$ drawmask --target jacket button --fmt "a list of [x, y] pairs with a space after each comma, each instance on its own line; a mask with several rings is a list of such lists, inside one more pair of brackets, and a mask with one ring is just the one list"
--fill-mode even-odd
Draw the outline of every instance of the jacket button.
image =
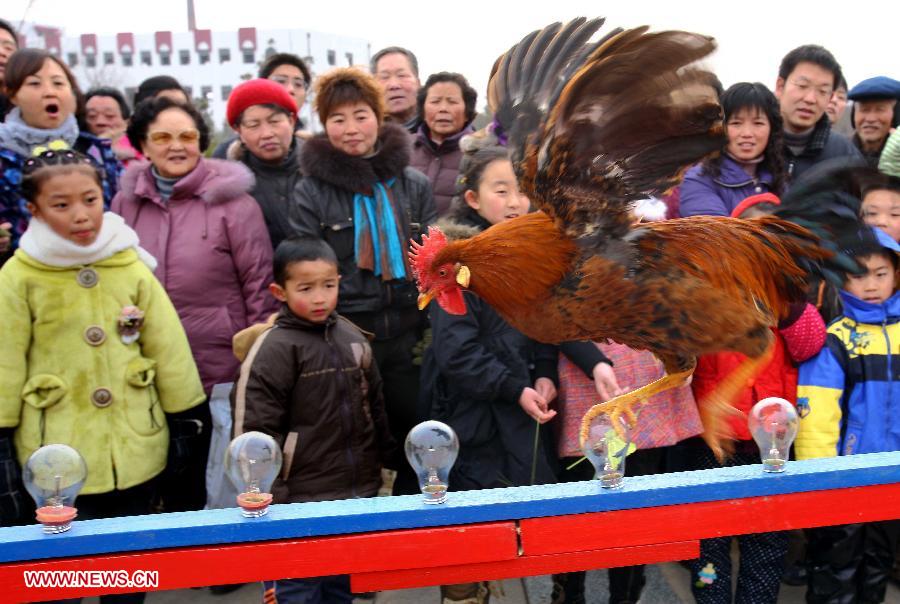
[[93, 288], [98, 282], [99, 278], [95, 270], [91, 268], [82, 268], [77, 274], [76, 279], [79, 285], [86, 288]]
[[83, 335], [86, 342], [92, 346], [99, 346], [105, 341], [106, 337], [105, 331], [101, 327], [94, 325], [96, 326], [90, 326], [86, 328]]
[[104, 408], [109, 406], [112, 401], [112, 394], [108, 388], [96, 388], [91, 395], [91, 399], [94, 405], [99, 408]]

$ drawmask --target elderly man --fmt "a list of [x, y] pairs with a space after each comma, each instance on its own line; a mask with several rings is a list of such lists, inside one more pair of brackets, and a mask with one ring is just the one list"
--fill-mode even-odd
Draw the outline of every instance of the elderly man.
[[290, 202], [297, 181], [300, 177], [299, 158], [302, 141], [294, 132], [298, 110], [294, 96], [289, 93], [284, 86], [270, 79], [260, 78], [244, 82], [233, 90], [228, 101], [226, 113], [228, 122], [238, 135], [228, 152], [229, 159], [241, 161], [254, 173], [256, 181], [251, 194], [261, 207], [273, 248], [291, 234], [288, 218]]
[[783, 58], [776, 83], [775, 92], [779, 102], [784, 124], [785, 163], [792, 180], [796, 181], [802, 173], [817, 163], [831, 158], [844, 156], [859, 157], [858, 151], [845, 137], [833, 131], [826, 110], [833, 93], [842, 77], [840, 65], [829, 51], [818, 45], [805, 45], [792, 50]]
[[896, 127], [900, 121], [900, 109], [897, 104], [900, 97], [900, 81], [884, 76], [879, 76], [864, 80], [852, 88], [846, 96], [854, 102], [851, 113], [855, 133], [852, 141], [863, 155], [870, 166], [877, 167], [883, 149], [892, 128]]
[[415, 133], [421, 124], [421, 118], [418, 114], [417, 99], [420, 84], [417, 58], [412, 52], [402, 47], [392, 46], [383, 49], [375, 53], [370, 62], [370, 70], [383, 90], [388, 122], [392, 121], [402, 125], [411, 133]]
[[5, 69], [7, 61], [10, 55], [18, 49], [18, 41], [16, 32], [12, 26], [7, 21], [0, 19], [0, 122], [2, 122], [7, 112], [12, 108], [11, 104], [3, 93]]

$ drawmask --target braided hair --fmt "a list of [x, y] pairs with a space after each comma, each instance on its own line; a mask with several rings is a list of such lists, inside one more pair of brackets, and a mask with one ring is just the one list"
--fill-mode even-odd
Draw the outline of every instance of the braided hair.
[[89, 157], [76, 151], [66, 149], [58, 151], [54, 150], [46, 150], [35, 156], [25, 160], [22, 170], [21, 195], [27, 200], [34, 203], [40, 192], [42, 185], [50, 178], [61, 173], [80, 172], [93, 178], [102, 190], [102, 169]]

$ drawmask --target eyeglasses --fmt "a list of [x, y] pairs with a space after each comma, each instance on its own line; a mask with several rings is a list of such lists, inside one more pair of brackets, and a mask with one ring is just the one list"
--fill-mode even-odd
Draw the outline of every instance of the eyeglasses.
[[252, 131], [258, 130], [264, 123], [274, 128], [284, 124], [284, 123], [288, 121], [288, 115], [279, 112], [274, 114], [263, 120], [256, 120], [242, 121], [239, 127]]
[[201, 133], [196, 129], [188, 129], [175, 133], [164, 131], [156, 131], [148, 134], [148, 139], [155, 144], [166, 145], [171, 144], [176, 138], [181, 143], [186, 145], [198, 142]]
[[[808, 93], [809, 90], [813, 88], [812, 84], [808, 81], [804, 79], [798, 80], [790, 80], [791, 84], [804, 95]], [[824, 86], [815, 89], [816, 96], [821, 99], [830, 99], [833, 92], [833, 88], [828, 86]]]
[[293, 79], [286, 76], [276, 75], [278, 76], [271, 76], [269, 79], [283, 86], [290, 85], [295, 88], [300, 88], [306, 90], [308, 86], [306, 82], [303, 78], [298, 77]]

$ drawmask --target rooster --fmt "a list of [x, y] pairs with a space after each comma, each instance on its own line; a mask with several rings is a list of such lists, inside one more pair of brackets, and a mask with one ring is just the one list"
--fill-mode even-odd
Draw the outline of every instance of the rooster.
[[840, 253], [834, 237], [859, 228], [857, 199], [831, 193], [829, 187], [803, 188], [786, 197], [777, 215], [745, 220], [717, 217], [698, 217], [635, 225], [629, 209], [635, 200], [664, 192], [679, 183], [684, 170], [725, 145], [713, 74], [693, 65], [715, 49], [713, 38], [680, 31], [649, 32], [647, 27], [612, 31], [597, 42], [589, 42], [604, 21], [579, 19], [531, 33], [496, 61], [489, 84], [489, 101], [502, 131], [506, 134], [520, 187], [539, 211], [495, 225], [472, 239], [450, 242], [433, 227], [420, 245], [412, 241], [410, 256], [423, 308], [434, 298], [448, 314], [466, 313], [462, 289], [476, 293], [522, 333], [547, 344], [573, 340], [613, 341], [653, 352], [663, 363], [667, 374], [657, 381], [593, 407], [584, 417], [581, 434], [583, 444], [592, 419], [602, 412], [635, 421], [633, 406], [654, 394], [683, 383], [692, 375], [698, 355], [725, 350], [742, 352], [749, 358], [700, 407], [706, 441], [721, 460], [730, 442], [724, 415], [732, 411], [728, 401], [767, 360], [773, 336], [769, 327], [786, 314], [790, 303], [804, 298], [807, 274], [813, 272], [840, 284], [844, 271], [859, 269], [849, 257]]

